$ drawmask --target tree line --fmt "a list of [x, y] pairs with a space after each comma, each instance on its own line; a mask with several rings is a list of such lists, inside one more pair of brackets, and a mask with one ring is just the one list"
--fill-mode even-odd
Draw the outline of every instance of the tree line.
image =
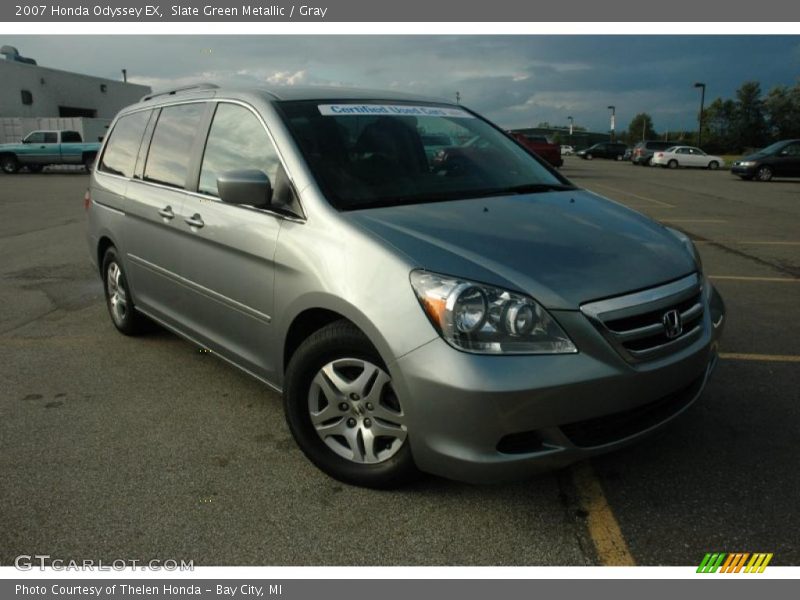
[[[779, 85], [770, 89], [768, 93], [763, 93], [759, 82], [749, 81], [742, 84], [732, 99], [715, 98], [703, 111], [702, 128], [702, 146], [707, 152], [737, 154], [760, 148], [783, 139], [800, 138], [800, 80], [793, 86]], [[697, 144], [697, 131], [660, 134], [655, 131], [652, 118], [648, 113], [640, 113], [633, 118], [627, 130], [620, 134], [620, 140], [633, 144], [643, 139], [661, 139], [666, 134], [670, 140]]]

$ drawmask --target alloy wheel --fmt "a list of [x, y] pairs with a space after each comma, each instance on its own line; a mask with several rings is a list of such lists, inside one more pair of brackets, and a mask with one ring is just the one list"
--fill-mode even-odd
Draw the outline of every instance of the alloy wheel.
[[756, 178], [760, 181], [766, 182], [771, 180], [773, 175], [772, 169], [766, 166], [761, 166], [756, 173]]
[[119, 325], [124, 324], [128, 311], [128, 306], [127, 295], [121, 270], [116, 262], [111, 262], [108, 267], [106, 280], [109, 306], [113, 319]]
[[396, 394], [392, 388], [390, 376], [383, 369], [368, 361], [355, 358], [342, 358], [328, 363], [319, 370], [312, 380], [308, 396], [308, 409], [311, 422], [317, 434], [328, 447], [339, 456], [358, 464], [372, 464], [384, 462], [393, 456], [402, 448], [407, 436], [405, 417]]

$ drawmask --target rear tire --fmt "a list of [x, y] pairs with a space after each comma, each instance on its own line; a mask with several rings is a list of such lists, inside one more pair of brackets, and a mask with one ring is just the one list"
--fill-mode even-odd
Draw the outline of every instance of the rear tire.
[[89, 154], [84, 157], [83, 161], [83, 165], [87, 173], [92, 173], [97, 158], [96, 154]]
[[116, 249], [112, 246], [105, 253], [101, 270], [106, 304], [113, 323], [118, 330], [125, 335], [134, 336], [145, 332], [148, 328], [148, 323], [145, 317], [135, 309], [132, 296]]
[[667, 163], [667, 167], [671, 169], [675, 169], [678, 167], [678, 163], [677, 160], [672, 159]]
[[654, 166], [654, 160], [652, 156], [648, 158], [646, 164], [651, 167]]
[[11, 155], [7, 155], [0, 158], [0, 168], [4, 173], [9, 174], [16, 174], [19, 170], [20, 166], [15, 156]]
[[410, 481], [418, 475], [409, 444], [405, 413], [393, 389], [388, 371], [379, 354], [361, 331], [348, 321], [342, 320], [332, 323], [315, 332], [302, 343], [290, 360], [286, 373], [283, 397], [287, 423], [299, 447], [316, 466], [331, 477], [352, 485], [382, 489], [395, 488]]

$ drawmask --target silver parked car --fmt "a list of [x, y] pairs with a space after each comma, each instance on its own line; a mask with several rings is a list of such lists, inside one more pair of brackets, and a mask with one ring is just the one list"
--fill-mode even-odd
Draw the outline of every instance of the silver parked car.
[[[110, 317], [118, 330], [132, 336], [152, 320], [202, 346], [283, 394], [287, 422], [299, 446], [320, 469], [344, 482], [375, 487], [400, 485], [420, 470], [459, 480], [489, 482], [515, 479], [625, 445], [665, 425], [697, 400], [715, 363], [724, 314], [723, 302], [704, 274], [696, 249], [687, 237], [618, 204], [579, 189], [491, 123], [463, 107], [436, 100], [391, 93], [322, 88], [239, 91], [204, 85], [149, 96], [118, 114], [106, 138], [86, 197], [89, 248], [103, 281]], [[453, 144], [432, 159], [424, 141], [446, 136]]]

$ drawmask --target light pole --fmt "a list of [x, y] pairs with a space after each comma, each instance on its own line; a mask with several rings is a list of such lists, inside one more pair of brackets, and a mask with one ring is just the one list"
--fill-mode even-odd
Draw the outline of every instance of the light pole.
[[699, 118], [698, 139], [698, 146], [701, 147], [702, 145], [702, 126], [703, 122], [704, 100], [706, 84], [701, 82], [697, 82], [693, 84], [695, 88], [701, 88], [701, 97]]
[[573, 145], [572, 138], [573, 136], [574, 120], [572, 116], [568, 116], [567, 118], [569, 122], [569, 145], [571, 146]]
[[615, 106], [609, 104], [608, 108], [611, 112], [610, 128], [611, 130], [611, 141], [614, 142], [615, 140]]

